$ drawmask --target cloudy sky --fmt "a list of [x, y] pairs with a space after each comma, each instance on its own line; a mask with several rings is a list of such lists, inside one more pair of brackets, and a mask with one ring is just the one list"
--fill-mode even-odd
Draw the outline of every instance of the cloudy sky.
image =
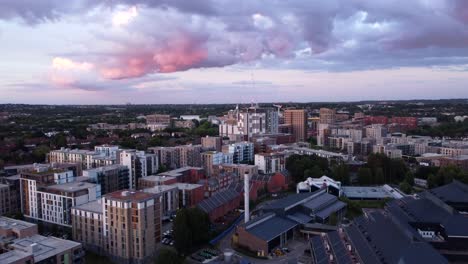
[[209, 0], [0, 0], [0, 103], [96, 104], [149, 103], [219, 103], [289, 101], [353, 101], [360, 100], [464, 98], [468, 98], [468, 0]]

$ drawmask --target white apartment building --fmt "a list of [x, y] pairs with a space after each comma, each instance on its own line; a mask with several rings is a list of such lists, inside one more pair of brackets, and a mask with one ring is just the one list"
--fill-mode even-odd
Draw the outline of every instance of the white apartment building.
[[156, 154], [148, 154], [143, 151], [129, 150], [122, 150], [120, 153], [120, 164], [129, 167], [129, 183], [130, 189], [137, 189], [138, 185], [138, 179], [157, 173], [159, 166], [158, 160]]
[[286, 159], [286, 155], [282, 153], [261, 153], [259, 154], [255, 154], [255, 164], [258, 168], [258, 171], [263, 174], [269, 174], [279, 172], [284, 170], [285, 168]]
[[233, 156], [233, 163], [237, 164], [242, 163], [246, 163], [253, 162], [254, 160], [254, 145], [253, 143], [244, 141], [245, 142], [240, 142], [228, 145], [223, 146], [223, 152], [227, 154], [232, 154]]

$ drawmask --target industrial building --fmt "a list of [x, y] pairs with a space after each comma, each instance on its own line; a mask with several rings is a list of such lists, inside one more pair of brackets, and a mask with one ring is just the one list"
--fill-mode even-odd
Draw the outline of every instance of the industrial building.
[[344, 227], [351, 246], [359, 258], [361, 263], [429, 263], [468, 262], [468, 218], [463, 210], [468, 207], [468, 186], [457, 181], [416, 195], [390, 201], [384, 209], [366, 209], [364, 216], [359, 217], [351, 224]]
[[301, 193], [290, 195], [282, 199], [277, 200], [261, 209], [259, 216], [237, 227], [236, 233], [236, 237], [238, 245], [256, 253], [260, 255], [266, 255], [274, 249], [278, 247], [282, 247], [287, 245], [288, 241], [294, 237], [296, 232], [302, 225], [313, 222], [324, 223], [328, 222], [331, 215], [336, 215], [337, 220], [343, 217], [346, 211], [346, 204], [338, 200], [336, 196], [327, 193], [326, 189], [322, 189], [309, 193]]

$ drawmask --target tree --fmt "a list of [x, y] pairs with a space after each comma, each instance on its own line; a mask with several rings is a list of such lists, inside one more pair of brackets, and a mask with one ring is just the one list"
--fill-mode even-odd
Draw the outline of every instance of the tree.
[[412, 171], [408, 171], [405, 176], [405, 180], [403, 180], [409, 184], [409, 185], [413, 186], [414, 184], [414, 175], [410, 172]]
[[162, 264], [160, 263], [169, 264], [181, 264], [183, 263], [183, 259], [173, 250], [169, 249], [161, 249], [158, 254], [154, 260], [154, 264]]
[[334, 179], [339, 181], [344, 185], [348, 185], [350, 182], [349, 168], [348, 165], [344, 164], [338, 164], [333, 167], [332, 174], [334, 178]]
[[433, 174], [429, 174], [429, 177], [428, 175], [427, 180], [428, 188], [434, 188], [438, 186], [437, 179], [435, 175]]
[[44, 145], [40, 145], [33, 150], [32, 154], [35, 162], [44, 162], [46, 159], [46, 155], [49, 153], [50, 149], [48, 146]]
[[174, 222], [173, 226], [174, 234], [174, 245], [178, 253], [184, 255], [189, 253], [192, 246], [192, 232], [189, 226], [188, 213], [188, 209], [182, 209], [177, 212]]
[[377, 168], [375, 171], [374, 175], [373, 179], [374, 177], [374, 183], [377, 184], [384, 184], [385, 182], [385, 178], [384, 173], [382, 168]]
[[372, 182], [372, 174], [371, 169], [363, 167], [359, 169], [358, 174], [358, 180], [360, 184], [366, 185], [370, 185]]
[[404, 181], [402, 182], [401, 182], [399, 186], [400, 190], [407, 194], [410, 194], [412, 192], [412, 188], [410, 184], [408, 182]]
[[51, 144], [56, 148], [67, 147], [67, 141], [65, 135], [63, 133], [59, 133], [51, 138]]
[[177, 212], [173, 226], [174, 232], [175, 247], [180, 254], [185, 255], [189, 253], [195, 247], [200, 246], [209, 241], [210, 235], [210, 221], [208, 215], [199, 208], [183, 208]]
[[310, 169], [306, 169], [304, 172], [304, 177], [306, 178], [310, 177], [314, 178], [318, 178], [322, 176], [323, 176], [323, 172], [320, 168], [319, 166], [315, 165]]

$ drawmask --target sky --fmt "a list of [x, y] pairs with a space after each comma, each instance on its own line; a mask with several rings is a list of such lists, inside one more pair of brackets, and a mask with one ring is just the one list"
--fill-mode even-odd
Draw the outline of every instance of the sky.
[[0, 103], [61, 104], [142, 104], [203, 103], [297, 102], [421, 99], [468, 98], [468, 0], [204, 0], [0, 0]]

